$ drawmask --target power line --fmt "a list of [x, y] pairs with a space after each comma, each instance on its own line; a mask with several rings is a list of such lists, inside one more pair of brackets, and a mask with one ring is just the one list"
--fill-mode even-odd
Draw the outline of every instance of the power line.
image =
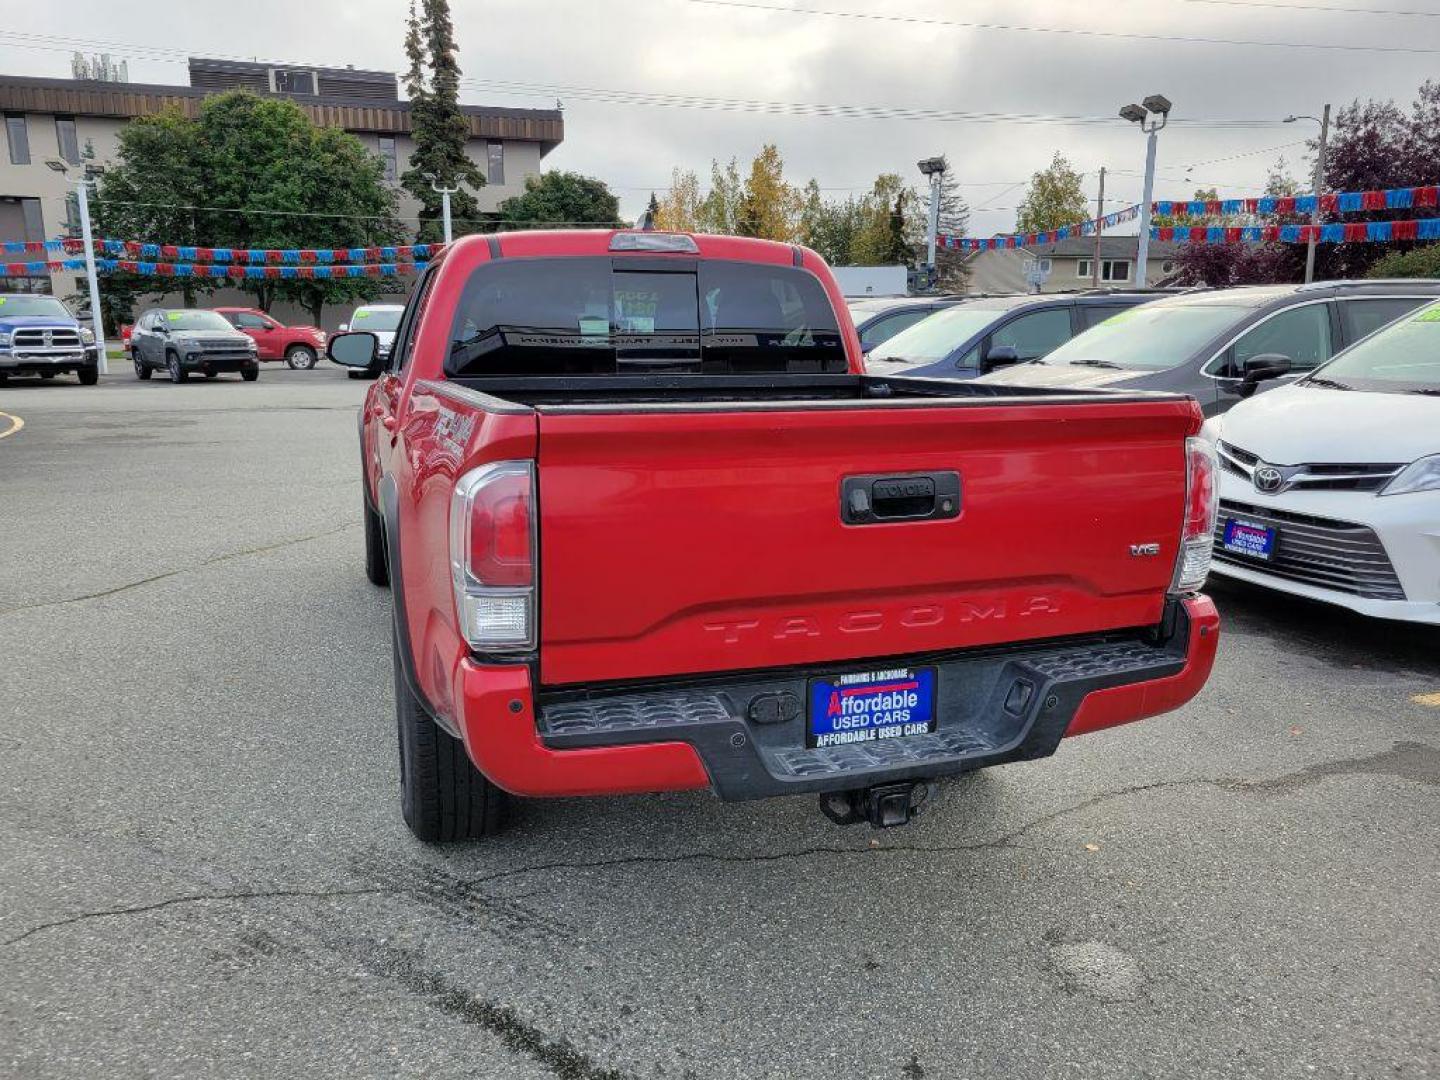
[[948, 28], [1093, 37], [1098, 38], [1194, 44], [1391, 53], [1436, 54], [1440, 49], [1398, 46], [1251, 40], [1096, 30], [1076, 27], [1053, 27], [952, 20], [918, 16], [904, 16], [814, 8], [778, 7], [745, 0], [686, 0], [691, 4], [762, 11], [779, 14], [819, 16]]
[[[460, 86], [497, 93], [550, 98], [560, 95], [612, 104], [814, 117], [887, 120], [912, 120], [941, 123], [992, 123], [1119, 127], [1115, 117], [1073, 114], [1043, 114], [1018, 112], [950, 110], [916, 106], [760, 100], [566, 84], [461, 77]], [[0, 30], [0, 40], [19, 47], [56, 49], [107, 48], [157, 60], [185, 62], [189, 55], [181, 50], [135, 46], [113, 41], [98, 41]], [[1196, 127], [1234, 129], [1279, 127], [1279, 121], [1258, 119], [1178, 118], [1171, 122]], [[300, 62], [274, 59], [265, 62], [281, 66], [294, 66]], [[216, 59], [253, 59], [223, 54], [209, 54]]]
[[1222, 6], [1261, 8], [1281, 10], [1324, 12], [1340, 14], [1349, 14], [1422, 17], [1440, 18], [1440, 12], [1432, 11], [1342, 7], [1308, 4], [1295, 4], [1271, 2], [1267, 0], [1184, 0], [1189, 3], [1201, 3]]

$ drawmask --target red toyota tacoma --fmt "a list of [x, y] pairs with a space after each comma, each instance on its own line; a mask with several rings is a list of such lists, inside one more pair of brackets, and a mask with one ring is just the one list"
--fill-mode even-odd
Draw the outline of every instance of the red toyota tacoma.
[[[1176, 709], [1202, 688], [1215, 656], [1219, 618], [1199, 589], [1209, 566], [1216, 472], [1195, 402], [1172, 394], [1009, 387], [865, 375], [859, 343], [829, 268], [812, 250], [757, 239], [626, 231], [566, 231], [473, 236], [458, 241], [425, 269], [408, 302], [386, 370], [369, 390], [359, 419], [367, 576], [393, 588], [394, 670], [404, 820], [429, 842], [490, 834], [501, 825], [506, 796], [572, 796], [709, 788], [728, 800], [813, 792], [833, 820], [886, 826], [906, 822], [939, 779], [986, 766], [1052, 755], [1064, 738]], [[332, 336], [330, 358], [363, 369], [376, 355], [371, 333]]]
[[262, 361], [284, 361], [289, 368], [305, 370], [314, 367], [326, 344], [326, 333], [317, 327], [306, 325], [285, 325], [257, 308], [217, 307], [215, 311], [256, 342], [258, 358]]

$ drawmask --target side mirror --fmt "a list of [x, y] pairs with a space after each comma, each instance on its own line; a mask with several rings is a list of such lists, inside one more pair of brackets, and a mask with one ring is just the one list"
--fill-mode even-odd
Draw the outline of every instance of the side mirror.
[[1239, 391], [1242, 396], [1247, 397], [1254, 394], [1260, 382], [1284, 376], [1292, 370], [1293, 363], [1290, 357], [1277, 353], [1267, 353], [1251, 356], [1241, 363], [1241, 381]]
[[155, 332], [164, 335], [168, 335], [170, 332], [168, 325], [162, 321], [157, 321], [153, 328]]
[[993, 347], [986, 353], [982, 366], [982, 371], [987, 372], [1001, 366], [1018, 363], [1020, 359], [1017, 348], [1012, 345], [998, 345]]
[[378, 340], [375, 334], [363, 331], [337, 334], [329, 338], [326, 347], [326, 355], [328, 359], [342, 366], [359, 369], [369, 369], [375, 362], [378, 355]]

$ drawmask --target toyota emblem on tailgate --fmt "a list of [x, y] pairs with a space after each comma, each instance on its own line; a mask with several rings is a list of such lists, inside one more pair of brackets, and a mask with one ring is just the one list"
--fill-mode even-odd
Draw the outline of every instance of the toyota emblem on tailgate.
[[1253, 476], [1253, 484], [1257, 491], [1268, 493], [1275, 493], [1282, 487], [1284, 480], [1283, 475], [1279, 469], [1271, 465], [1261, 464], [1256, 467]]

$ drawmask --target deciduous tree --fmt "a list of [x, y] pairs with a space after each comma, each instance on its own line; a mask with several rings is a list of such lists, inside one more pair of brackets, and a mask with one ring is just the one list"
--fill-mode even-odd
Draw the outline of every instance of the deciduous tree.
[[578, 173], [554, 170], [527, 177], [524, 193], [502, 201], [497, 210], [500, 227], [538, 225], [561, 228], [616, 227], [622, 226], [617, 199], [604, 182]]
[[698, 178], [693, 171], [682, 171], [677, 167], [672, 169], [672, 179], [670, 189], [659, 201], [658, 212], [655, 221], [656, 227], [663, 230], [689, 232], [700, 231], [701, 201]]
[[775, 144], [766, 144], [754, 159], [742, 193], [737, 219], [738, 231], [743, 235], [788, 242], [794, 237], [802, 203], [801, 194], [784, 180], [783, 160]]
[[1079, 223], [1089, 218], [1089, 207], [1081, 185], [1082, 175], [1074, 169], [1063, 155], [1056, 151], [1049, 167], [1034, 174], [1017, 216], [1016, 230], [1021, 233], [1041, 232]]
[[740, 228], [740, 213], [744, 197], [744, 188], [736, 161], [732, 158], [728, 165], [722, 168], [718, 161], [712, 161], [711, 184], [710, 190], [699, 204], [697, 209], [696, 220], [699, 231], [712, 233], [737, 234]]

